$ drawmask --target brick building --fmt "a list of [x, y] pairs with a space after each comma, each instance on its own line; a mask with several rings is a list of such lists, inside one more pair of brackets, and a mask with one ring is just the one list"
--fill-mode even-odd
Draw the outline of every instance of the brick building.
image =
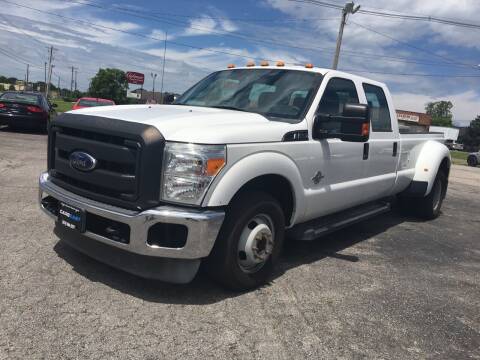
[[428, 132], [430, 126], [432, 122], [432, 116], [425, 113], [416, 112], [401, 110], [396, 110], [397, 117], [400, 129], [404, 128], [405, 130], [407, 127], [410, 132]]

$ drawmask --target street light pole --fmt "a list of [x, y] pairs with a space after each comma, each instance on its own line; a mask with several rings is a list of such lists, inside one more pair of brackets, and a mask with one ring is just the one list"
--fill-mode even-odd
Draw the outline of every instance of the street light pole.
[[338, 66], [340, 52], [343, 35], [344, 28], [348, 14], [354, 14], [360, 9], [360, 5], [356, 6], [356, 8], [354, 2], [350, 2], [346, 4], [342, 10], [342, 16], [338, 35], [337, 37], [336, 50], [332, 67], [332, 69], [336, 70]]
[[167, 46], [168, 32], [165, 32], [164, 50], [163, 59], [162, 73], [161, 80], [161, 104], [165, 103], [164, 102], [164, 95], [163, 91], [164, 77], [165, 70], [166, 54]]

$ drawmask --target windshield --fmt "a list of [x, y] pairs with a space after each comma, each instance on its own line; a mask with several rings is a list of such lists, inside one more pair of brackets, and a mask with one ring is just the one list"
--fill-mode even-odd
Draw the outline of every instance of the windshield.
[[113, 102], [109, 101], [101, 100], [97, 101], [95, 100], [91, 100], [81, 99], [78, 104], [80, 106], [86, 107], [103, 106], [108, 106], [113, 105]]
[[224, 108], [257, 113], [261, 114], [269, 118], [291, 122], [298, 120], [303, 116], [322, 79], [322, 75], [318, 73], [296, 70], [272, 69], [237, 69], [216, 72], [210, 75], [192, 87], [174, 103], [178, 105], [187, 105]]
[[33, 94], [13, 93], [4, 93], [4, 94], [0, 96], [0, 101], [5, 102], [13, 102], [29, 104], [37, 105], [40, 103], [40, 99], [38, 95]]

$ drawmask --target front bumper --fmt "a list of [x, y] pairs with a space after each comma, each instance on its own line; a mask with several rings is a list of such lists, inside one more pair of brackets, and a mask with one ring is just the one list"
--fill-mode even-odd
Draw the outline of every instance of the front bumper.
[[[115, 241], [91, 231], [85, 231], [82, 236], [135, 254], [152, 257], [176, 259], [198, 259], [206, 257], [210, 254], [226, 213], [220, 210], [202, 210], [172, 206], [163, 206], [140, 212], [120, 208], [85, 198], [70, 192], [52, 183], [48, 173], [41, 173], [39, 180], [39, 200], [42, 210], [56, 221], [56, 216], [43, 205], [42, 200], [46, 194], [57, 200], [79, 208], [88, 213], [107, 219], [126, 224], [130, 227], [130, 240], [127, 244]], [[153, 246], [147, 243], [149, 227], [158, 223], [184, 225], [188, 230], [185, 245], [180, 248]], [[74, 235], [73, 230], [63, 231], [62, 236]]]

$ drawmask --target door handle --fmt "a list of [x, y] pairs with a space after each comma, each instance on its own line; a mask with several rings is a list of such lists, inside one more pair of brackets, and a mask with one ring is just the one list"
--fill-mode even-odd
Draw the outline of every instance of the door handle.
[[393, 151], [392, 156], [395, 157], [397, 156], [398, 147], [398, 143], [396, 142], [394, 142], [393, 145]]
[[369, 156], [369, 143], [364, 143], [363, 152], [363, 160], [367, 160]]

